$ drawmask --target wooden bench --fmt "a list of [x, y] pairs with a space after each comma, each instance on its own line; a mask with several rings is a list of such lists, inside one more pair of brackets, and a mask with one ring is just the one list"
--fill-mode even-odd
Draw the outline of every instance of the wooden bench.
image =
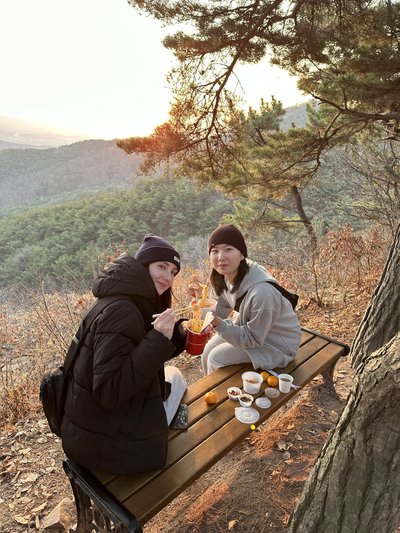
[[[238, 404], [227, 397], [227, 389], [232, 386], [242, 386], [241, 374], [251, 365], [234, 365], [220, 369], [189, 386], [183, 400], [188, 405], [189, 427], [184, 430], [170, 430], [167, 466], [162, 470], [124, 476], [90, 472], [68, 459], [63, 462], [64, 469], [70, 480], [74, 494], [77, 511], [76, 533], [88, 533], [93, 530], [102, 532], [137, 533], [142, 531], [142, 526], [163, 508], [252, 431], [250, 425], [239, 422], [235, 417], [235, 408]], [[301, 387], [271, 400], [272, 404], [269, 409], [259, 409], [260, 417], [255, 426], [260, 425], [285, 404], [318, 374], [322, 374], [325, 384], [333, 390], [333, 373], [335, 365], [339, 358], [348, 354], [349, 346], [324, 336], [303, 328], [301, 345], [293, 361], [284, 369], [274, 369], [279, 372], [284, 371], [293, 375], [295, 384]], [[210, 406], [204, 400], [204, 394], [211, 390], [216, 391], [218, 402]], [[264, 383], [260, 395], [264, 392]]]

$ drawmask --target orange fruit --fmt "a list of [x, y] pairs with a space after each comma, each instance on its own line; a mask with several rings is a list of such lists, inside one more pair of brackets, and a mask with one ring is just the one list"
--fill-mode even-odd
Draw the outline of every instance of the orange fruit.
[[210, 391], [205, 394], [204, 398], [207, 404], [211, 405], [216, 403], [217, 399], [217, 396], [215, 392]]
[[262, 376], [264, 382], [267, 382], [268, 377], [270, 377], [270, 375], [267, 371], [263, 371], [259, 374]]
[[267, 384], [272, 387], [277, 387], [279, 383], [279, 381], [277, 377], [270, 375], [267, 379]]

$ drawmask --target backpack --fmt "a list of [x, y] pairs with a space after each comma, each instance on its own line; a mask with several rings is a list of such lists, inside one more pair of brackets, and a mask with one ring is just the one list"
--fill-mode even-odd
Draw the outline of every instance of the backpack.
[[[278, 282], [270, 281], [265, 281], [268, 283], [274, 286], [282, 295], [284, 297], [291, 303], [293, 310], [296, 308], [298, 302], [299, 296], [296, 294], [288, 291], [277, 283]], [[236, 300], [234, 310], [238, 311], [241, 303], [248, 291], [247, 291]]]
[[107, 306], [118, 300], [130, 298], [122, 296], [108, 296], [95, 301], [81, 321], [77, 332], [72, 340], [66, 355], [63, 365], [59, 366], [52, 370], [45, 373], [41, 380], [39, 392], [39, 396], [43, 409], [51, 431], [60, 437], [61, 435], [61, 425], [64, 412], [64, 407], [68, 377], [68, 375], [79, 352], [89, 328], [94, 321]]

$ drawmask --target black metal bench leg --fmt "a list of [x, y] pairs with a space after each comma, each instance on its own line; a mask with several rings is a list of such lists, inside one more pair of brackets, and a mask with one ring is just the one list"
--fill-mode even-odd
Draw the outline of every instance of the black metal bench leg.
[[95, 531], [99, 533], [142, 533], [142, 528], [140, 524], [133, 515], [126, 510], [116, 499], [90, 472], [68, 459], [62, 462], [64, 469], [70, 481], [74, 495], [77, 512], [77, 525], [75, 533], [91, 533]]
[[90, 499], [78, 485], [74, 481], [73, 477], [69, 476], [68, 475], [74, 496], [75, 503], [77, 512], [77, 524], [75, 532], [78, 533], [86, 533], [92, 531], [92, 520], [91, 503]]

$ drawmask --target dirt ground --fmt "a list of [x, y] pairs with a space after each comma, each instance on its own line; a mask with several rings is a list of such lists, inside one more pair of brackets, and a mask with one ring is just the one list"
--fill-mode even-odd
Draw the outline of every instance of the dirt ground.
[[[281, 409], [148, 523], [143, 530], [147, 533], [166, 532], [171, 531], [205, 533], [228, 531], [248, 533], [270, 532], [275, 533], [286, 532], [291, 513], [330, 430], [334, 426], [352, 387], [352, 372], [348, 358], [342, 358], [336, 367], [335, 384], [339, 397], [335, 396], [322, 386], [321, 377], [317, 378], [294, 398], [291, 404]], [[60, 440], [49, 431], [45, 420], [38, 409], [37, 415], [17, 423], [15, 427], [0, 436], [0, 533], [21, 533], [43, 531], [43, 520], [57, 504], [66, 498], [72, 499], [71, 489], [61, 466], [63, 455]], [[366, 305], [362, 302], [351, 318], [345, 312], [342, 316], [332, 310], [310, 306], [299, 313], [302, 325], [350, 343]], [[173, 361], [182, 369], [190, 383], [200, 378], [199, 359], [183, 354]], [[72, 507], [71, 522], [74, 517]]]

